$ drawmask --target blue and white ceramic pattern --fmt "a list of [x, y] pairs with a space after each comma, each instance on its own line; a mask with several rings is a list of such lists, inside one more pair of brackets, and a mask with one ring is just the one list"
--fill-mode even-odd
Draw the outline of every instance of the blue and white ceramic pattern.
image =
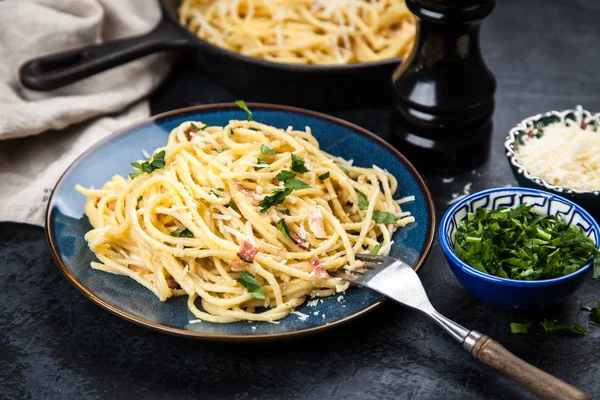
[[533, 211], [541, 215], [558, 215], [570, 225], [577, 225], [598, 246], [600, 242], [600, 227], [591, 215], [575, 203], [557, 195], [536, 189], [514, 188], [509, 187], [486, 190], [472, 194], [455, 203], [443, 216], [439, 230], [440, 241], [450, 267], [462, 285], [480, 299], [488, 303], [505, 308], [516, 308], [531, 309], [561, 302], [581, 285], [593, 265], [592, 261], [570, 275], [558, 278], [536, 281], [521, 281], [502, 278], [483, 273], [460, 260], [453, 251], [454, 243], [454, 235], [459, 223], [478, 208], [497, 209], [501, 207], [513, 207], [525, 203], [533, 206]]
[[[83, 210], [85, 198], [73, 189], [77, 182], [85, 187], [100, 187], [115, 174], [125, 175], [131, 171], [130, 161], [142, 158], [143, 149], [149, 152], [166, 143], [169, 132], [185, 120], [202, 121], [211, 125], [224, 125], [231, 119], [246, 119], [246, 114], [231, 103], [187, 108], [162, 114], [121, 130], [94, 146], [73, 163], [59, 181], [50, 200], [47, 216], [47, 234], [51, 252], [62, 272], [82, 293], [104, 308], [128, 320], [156, 330], [191, 337], [230, 340], [266, 339], [301, 334], [340, 324], [377, 306], [383, 299], [381, 295], [364, 288], [352, 287], [344, 294], [321, 299], [315, 306], [304, 305], [297, 310], [310, 316], [304, 320], [293, 314], [275, 324], [239, 322], [230, 324], [188, 323], [196, 318], [188, 310], [183, 297], [161, 302], [149, 291], [129, 278], [92, 270], [89, 265], [95, 258], [84, 239], [85, 233], [91, 228]], [[387, 143], [361, 128], [338, 119], [314, 112], [288, 107], [260, 104], [249, 104], [257, 121], [284, 128], [291, 126], [302, 128], [309, 126], [325, 151], [354, 161], [355, 165], [368, 166], [375, 164], [386, 169], [398, 179], [399, 189], [396, 198], [413, 194], [417, 200], [402, 207], [416, 217], [417, 222], [397, 231], [393, 237], [394, 243], [390, 254], [401, 258], [417, 269], [422, 265], [430, 249], [434, 234], [434, 210], [430, 195], [418, 173], [403, 156]]]

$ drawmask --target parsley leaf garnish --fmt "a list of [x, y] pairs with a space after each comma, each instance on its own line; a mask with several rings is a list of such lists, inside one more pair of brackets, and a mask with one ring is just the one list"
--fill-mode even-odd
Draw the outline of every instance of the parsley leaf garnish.
[[372, 217], [375, 222], [379, 224], [395, 224], [397, 219], [397, 217], [393, 214], [388, 212], [382, 211], [374, 211], [373, 213], [373, 217]]
[[291, 240], [293, 240], [291, 236], [291, 233], [289, 228], [287, 224], [283, 218], [277, 222], [277, 226], [280, 232], [290, 239]]
[[350, 177], [350, 173], [349, 172], [344, 166], [340, 166], [340, 168], [342, 171], [343, 172], [349, 177]]
[[485, 273], [504, 278], [519, 280], [532, 280], [551, 279], [567, 275], [579, 269], [589, 262], [592, 256], [599, 259], [600, 252], [595, 246], [592, 240], [588, 237], [575, 225], [569, 226], [558, 216], [544, 216], [533, 213], [529, 205], [523, 204], [513, 208], [502, 208], [497, 210], [477, 209], [475, 213], [470, 213], [459, 225], [456, 231], [454, 250], [457, 256], [467, 264]]
[[328, 178], [330, 177], [330, 172], [326, 172], [326, 173], [319, 175], [318, 178], [319, 180], [323, 181]]
[[211, 194], [215, 196], [220, 198], [221, 196], [212, 189], [210, 190], [210, 194]]
[[371, 255], [378, 255], [378, 253], [380, 250], [382, 246], [382, 243], [378, 243], [377, 245], [373, 247], [369, 253]]
[[574, 334], [585, 335], [586, 331], [584, 327], [578, 322], [573, 325], [560, 325], [548, 320], [545, 320], [540, 323], [546, 332], [567, 331]]
[[247, 112], [248, 116], [247, 119], [248, 121], [252, 121], [253, 120], [253, 116], [251, 111], [249, 109], [246, 104], [243, 100], [238, 100], [234, 102], [239, 108]]
[[231, 138], [234, 134], [235, 133], [232, 128], [229, 128], [228, 137]]
[[293, 153], [291, 153], [292, 162], [291, 167], [292, 170], [298, 173], [304, 173], [310, 171], [305, 167], [305, 163], [303, 158]]
[[279, 211], [281, 212], [281, 213], [288, 216], [291, 216], [291, 213], [289, 209], [284, 209]]
[[239, 210], [235, 202], [234, 201], [230, 201], [232, 202], [228, 205], [230, 207], [237, 212], [239, 212]]
[[[262, 165], [269, 165], [266, 157], [258, 157], [257, 162], [257, 164]], [[255, 170], [259, 170], [265, 167], [255, 167]]]
[[137, 170], [134, 172], [129, 174], [130, 179], [134, 179], [144, 173], [144, 172], [149, 173], [153, 172], [154, 170], [164, 168], [165, 164], [164, 158], [166, 153], [165, 150], [163, 150], [153, 155], [149, 160], [142, 163], [136, 162], [132, 162], [131, 165]]
[[285, 199], [294, 189], [289, 188], [284, 189], [273, 189], [272, 194], [274, 195], [265, 197], [259, 204], [262, 213], [266, 212], [270, 207], [283, 203]]
[[245, 287], [252, 296], [258, 299], [265, 299], [265, 294], [263, 289], [258, 281], [253, 274], [249, 273], [245, 271], [241, 271], [238, 279], [237, 280], [241, 285]]
[[143, 196], [141, 195], [140, 195], [137, 200], [138, 203], [143, 200]]
[[516, 334], [527, 334], [532, 324], [533, 323], [520, 323], [512, 322], [511, 321], [510, 326], [511, 333]]
[[591, 323], [595, 325], [599, 325], [600, 327], [600, 302], [595, 306], [594, 307], [588, 306], [584, 306], [583, 309], [588, 311], [591, 312], [590, 319]]
[[284, 186], [287, 188], [295, 189], [299, 189], [310, 188], [311, 186], [304, 182], [298, 179], [294, 178], [290, 179], [289, 179], [284, 182]]
[[367, 198], [361, 191], [357, 190], [355, 190], [358, 198], [358, 206], [360, 210], [367, 210], [369, 205], [368, 199]]
[[171, 235], [174, 237], [189, 238], [193, 238], [195, 237], [193, 233], [188, 229], [187, 228], [183, 229], [178, 228], [171, 232]]
[[200, 131], [202, 131], [211, 126], [207, 124], [206, 124], [201, 128], [200, 128], [192, 122], [191, 122], [189, 127], [186, 129], [186, 133], [192, 132], [194, 133]]
[[264, 155], [274, 155], [275, 153], [275, 149], [269, 147], [263, 144], [262, 146], [261, 144], [261, 153]]
[[276, 175], [276, 179], [278, 179], [280, 181], [284, 181], [295, 178], [296, 176], [296, 174], [290, 171], [284, 171], [286, 170], [282, 171], [278, 174]]

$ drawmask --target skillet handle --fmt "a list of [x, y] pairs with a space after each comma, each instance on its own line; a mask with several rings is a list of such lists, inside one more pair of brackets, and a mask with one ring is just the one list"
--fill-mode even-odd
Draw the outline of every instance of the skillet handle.
[[183, 48], [188, 47], [191, 43], [191, 38], [186, 35], [181, 26], [177, 26], [164, 17], [153, 30], [146, 34], [95, 45], [91, 45], [48, 55], [32, 59], [21, 66], [19, 72], [21, 82], [25, 87], [33, 90], [44, 91], [55, 89], [149, 54], [164, 50]]

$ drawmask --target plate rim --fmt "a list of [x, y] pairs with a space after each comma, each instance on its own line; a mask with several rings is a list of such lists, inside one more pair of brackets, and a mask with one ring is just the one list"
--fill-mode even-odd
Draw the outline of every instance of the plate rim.
[[[238, 109], [234, 102], [197, 105], [173, 110], [154, 115], [129, 124], [111, 133], [94, 144], [75, 159], [61, 175], [54, 187], [48, 200], [45, 216], [45, 237], [51, 256], [61, 272], [69, 282], [81, 293], [99, 307], [118, 317], [135, 324], [162, 333], [193, 339], [232, 342], [266, 341], [297, 337], [324, 331], [344, 324], [375, 309], [386, 301], [386, 297], [382, 295], [376, 302], [330, 323], [293, 331], [279, 333], [242, 335], [220, 334], [193, 331], [180, 329], [153, 322], [123, 310], [107, 302], [99, 297], [72, 274], [65, 265], [58, 251], [53, 232], [52, 213], [54, 197], [65, 176], [90, 154], [106, 143], [123, 134], [137, 127], [163, 119], [187, 113], [227, 109]], [[435, 208], [431, 194], [419, 172], [405, 156], [383, 139], [366, 129], [345, 120], [319, 112], [291, 106], [266, 103], [248, 102], [248, 108], [289, 112], [323, 119], [348, 128], [374, 141], [391, 152], [398, 159], [405, 164], [424, 194], [429, 214], [429, 228], [424, 248], [415, 262], [413, 269], [418, 272], [423, 266], [432, 249], [436, 229]]]

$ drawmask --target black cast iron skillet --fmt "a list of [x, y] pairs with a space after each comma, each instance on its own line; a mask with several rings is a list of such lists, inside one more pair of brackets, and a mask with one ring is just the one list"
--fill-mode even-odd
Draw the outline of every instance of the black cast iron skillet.
[[[179, 23], [176, 12], [181, 0], [161, 0], [162, 19], [154, 29], [147, 34], [98, 45], [93, 45], [40, 57], [27, 62], [20, 68], [20, 79], [24, 86], [30, 89], [42, 91], [55, 89], [152, 53], [166, 50], [191, 49], [182, 56], [192, 58], [210, 76], [239, 96], [248, 101], [264, 101], [302, 106], [310, 108], [326, 108], [375, 104], [390, 100], [391, 91], [391, 75], [401, 60], [397, 58], [376, 62], [326, 66], [285, 64], [272, 62], [246, 56], [215, 46], [200, 38]], [[197, 91], [202, 88], [190, 88]]]

